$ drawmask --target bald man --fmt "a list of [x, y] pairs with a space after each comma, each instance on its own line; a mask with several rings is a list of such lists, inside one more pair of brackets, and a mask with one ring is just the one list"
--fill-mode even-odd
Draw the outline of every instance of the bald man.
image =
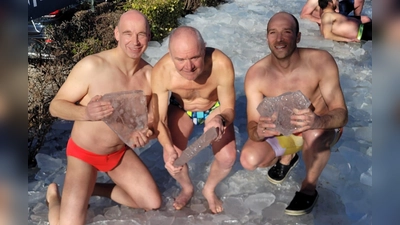
[[193, 27], [183, 26], [174, 30], [169, 36], [169, 52], [162, 57], [155, 65], [152, 72], [152, 90], [158, 96], [160, 119], [158, 128], [159, 134], [158, 139], [163, 147], [165, 166], [168, 171], [182, 187], [180, 194], [176, 197], [173, 206], [178, 210], [182, 209], [192, 197], [194, 188], [188, 173], [188, 166], [173, 167], [173, 163], [187, 146], [189, 137], [195, 126], [204, 124], [204, 132], [213, 127], [218, 128], [218, 136], [216, 141], [211, 145], [215, 158], [211, 165], [209, 175], [202, 191], [212, 213], [219, 213], [223, 211], [221, 200], [215, 195], [215, 189], [219, 182], [227, 176], [235, 162], [236, 154], [235, 134], [233, 125], [235, 101], [234, 78], [234, 70], [231, 60], [218, 49], [206, 47], [200, 32]]
[[[109, 197], [116, 202], [134, 208], [141, 208], [148, 210], [159, 208], [161, 204], [161, 196], [151, 174], [136, 154], [124, 144], [116, 134], [101, 120], [113, 112], [113, 108], [109, 102], [99, 100], [101, 95], [113, 92], [136, 90], [142, 90], [147, 97], [148, 103], [152, 94], [151, 87], [151, 66], [141, 58], [147, 47], [150, 39], [150, 33], [148, 21], [143, 14], [137, 11], [131, 10], [121, 15], [114, 32], [118, 44], [116, 48], [88, 56], [76, 64], [50, 104], [50, 111], [51, 115], [67, 120], [75, 121], [71, 133], [66, 149], [67, 159], [67, 167], [62, 197], [62, 201], [58, 192], [57, 184], [53, 183], [49, 185], [46, 197], [49, 208], [49, 221], [51, 225], [62, 225], [67, 224], [84, 225], [90, 196], [93, 195]], [[114, 183], [96, 184], [97, 171], [105, 171]], [[144, 146], [148, 141], [150, 132], [146, 132], [135, 141], [134, 146]]]
[[[275, 184], [282, 183], [292, 168], [296, 165], [299, 158], [296, 152], [301, 150], [306, 170], [306, 176], [302, 183], [299, 191], [295, 193], [293, 199], [286, 208], [285, 213], [291, 215], [301, 215], [311, 212], [318, 198], [318, 193], [316, 189], [318, 179], [329, 159], [331, 146], [337, 142], [340, 136], [342, 128], [347, 122], [348, 114], [340, 84], [337, 64], [331, 55], [323, 50], [296, 47], [301, 37], [298, 21], [293, 15], [285, 12], [280, 12], [271, 17], [268, 23], [266, 37], [271, 53], [257, 62], [249, 68], [245, 78], [245, 92], [247, 100], [247, 125], [249, 138], [244, 145], [241, 153], [240, 162], [246, 170], [253, 170], [259, 167], [273, 166], [268, 171], [268, 180]], [[297, 128], [295, 133], [284, 137], [275, 128], [272, 117], [261, 117], [256, 108], [265, 97], [275, 97], [287, 92], [294, 92], [298, 89], [311, 101], [311, 106], [305, 110], [294, 109], [290, 121]]]

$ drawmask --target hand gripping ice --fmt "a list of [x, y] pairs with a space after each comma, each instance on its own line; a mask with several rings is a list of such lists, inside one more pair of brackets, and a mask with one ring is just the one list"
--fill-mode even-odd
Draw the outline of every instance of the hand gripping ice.
[[182, 166], [190, 160], [195, 156], [202, 150], [207, 147], [210, 143], [216, 139], [218, 135], [217, 128], [213, 127], [212, 127], [203, 134], [194, 142], [183, 151], [180, 157], [176, 160], [175, 161], [173, 165], [176, 167]]
[[126, 144], [133, 149], [133, 142], [131, 139], [133, 132], [141, 132], [148, 128], [148, 113], [147, 109], [146, 98], [143, 93], [143, 91], [137, 91], [128, 91], [109, 93], [102, 96], [101, 101], [109, 101], [114, 109], [113, 113], [109, 116], [103, 119], [103, 120], [121, 139]]
[[290, 135], [295, 131], [295, 127], [290, 122], [290, 116], [293, 115], [293, 108], [300, 109], [305, 109], [309, 107], [311, 103], [307, 97], [299, 90], [295, 92], [287, 92], [279, 96], [275, 97], [265, 97], [259, 105], [257, 109], [261, 116], [266, 116], [271, 117], [276, 112], [276, 121], [275, 119], [276, 130], [280, 132], [284, 135]]

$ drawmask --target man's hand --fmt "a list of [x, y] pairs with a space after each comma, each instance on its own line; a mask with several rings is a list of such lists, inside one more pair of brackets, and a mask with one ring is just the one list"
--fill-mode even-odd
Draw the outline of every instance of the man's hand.
[[205, 132], [212, 127], [218, 128], [217, 130], [218, 134], [216, 139], [215, 140], [215, 141], [219, 141], [222, 137], [222, 136], [225, 132], [226, 127], [224, 126], [225, 120], [220, 114], [216, 114], [210, 121], [208, 121], [204, 128], [203, 132]]
[[143, 147], [149, 142], [149, 138], [153, 133], [151, 130], [146, 128], [144, 131], [137, 131], [133, 132], [130, 139], [130, 143], [132, 143], [132, 148]]
[[279, 132], [275, 130], [276, 126], [274, 123], [274, 122], [276, 119], [276, 114], [274, 114], [270, 117], [260, 117], [259, 121], [258, 122], [257, 129], [256, 131], [259, 138], [263, 137], [265, 138], [280, 135], [280, 132]]
[[164, 152], [163, 157], [164, 157], [165, 167], [170, 174], [173, 175], [174, 175], [180, 172], [183, 168], [183, 166], [177, 167], [173, 166], [174, 161], [178, 158], [178, 155], [174, 147], [170, 147], [172, 148], [164, 148]]
[[310, 129], [316, 128], [315, 125], [319, 117], [313, 112], [308, 108], [307, 109], [303, 109], [301, 110], [297, 109], [293, 109], [293, 113], [294, 113], [291, 117], [291, 124], [293, 124], [296, 128], [296, 129], [295, 133], [299, 133]]
[[111, 115], [114, 109], [113, 108], [110, 102], [106, 101], [99, 101], [101, 97], [100, 95], [95, 95], [90, 101], [87, 105], [86, 108], [86, 119], [90, 121], [98, 121], [106, 117]]

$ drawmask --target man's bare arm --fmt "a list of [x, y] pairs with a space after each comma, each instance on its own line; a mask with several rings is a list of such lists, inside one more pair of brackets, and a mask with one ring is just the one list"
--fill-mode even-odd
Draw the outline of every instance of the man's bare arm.
[[336, 63], [334, 59], [329, 53], [325, 51], [321, 51], [320, 61], [318, 62], [323, 62], [323, 65], [320, 65], [321, 71], [324, 71], [319, 84], [321, 93], [328, 107], [329, 111], [328, 113], [319, 116], [319, 121], [318, 119], [312, 128], [319, 128], [326, 129], [342, 127], [346, 125], [348, 118], [348, 113], [343, 94], [341, 89], [339, 77], [338, 68]]
[[[66, 120], [79, 121], [90, 120], [94, 118], [89, 118], [86, 108], [86, 106], [75, 104], [82, 100], [87, 94], [89, 89], [90, 83], [91, 78], [93, 74], [97, 70], [96, 61], [97, 60], [96, 56], [88, 56], [76, 64], [52, 101], [49, 109], [52, 116], [61, 118]], [[108, 103], [104, 103], [104, 109], [109, 109], [105, 115], [109, 113], [108, 111], [112, 111], [112, 106]], [[101, 103], [97, 103], [101, 108]]]
[[315, 22], [319, 24], [321, 24], [321, 18], [317, 17], [316, 18], [313, 14], [314, 10], [318, 7], [318, 1], [312, 0], [308, 0], [307, 2], [302, 9], [300, 16], [300, 18], [305, 19], [307, 19], [311, 21]]
[[168, 100], [169, 92], [165, 86], [166, 82], [164, 81], [165, 77], [165, 71], [163, 67], [163, 63], [166, 56], [165, 56], [153, 67], [151, 78], [151, 82], [152, 90], [157, 99], [158, 103], [159, 116], [159, 120], [157, 128], [158, 132], [158, 140], [163, 147], [164, 148], [173, 148], [173, 145], [168, 126], [168, 122], [167, 118], [168, 112], [168, 106], [169, 98]]
[[215, 53], [220, 60], [219, 65], [221, 69], [219, 69], [220, 73], [219, 72], [218, 76], [219, 83], [217, 89], [218, 95], [218, 99], [220, 103], [221, 116], [225, 119], [225, 126], [227, 126], [233, 122], [235, 115], [235, 102], [236, 98], [234, 85], [235, 75], [233, 65], [229, 58], [226, 55], [219, 51], [215, 51]]
[[245, 80], [245, 88], [244, 86], [247, 102], [247, 130], [249, 138], [254, 141], [261, 141], [265, 140], [265, 135], [272, 136], [267, 133], [263, 136], [258, 134], [259, 127], [260, 115], [257, 110], [258, 105], [260, 104], [264, 97], [260, 89], [259, 90], [260, 77], [257, 73], [261, 73], [257, 67], [257, 63], [249, 69], [246, 75]]

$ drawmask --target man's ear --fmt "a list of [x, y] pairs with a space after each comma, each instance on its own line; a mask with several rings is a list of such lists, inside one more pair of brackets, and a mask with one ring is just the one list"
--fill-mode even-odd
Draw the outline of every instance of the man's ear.
[[120, 35], [119, 37], [119, 33], [118, 26], [116, 26], [114, 30], [114, 35], [116, 40], [119, 41]]
[[301, 32], [298, 32], [296, 39], [296, 43], [299, 43], [301, 39]]

